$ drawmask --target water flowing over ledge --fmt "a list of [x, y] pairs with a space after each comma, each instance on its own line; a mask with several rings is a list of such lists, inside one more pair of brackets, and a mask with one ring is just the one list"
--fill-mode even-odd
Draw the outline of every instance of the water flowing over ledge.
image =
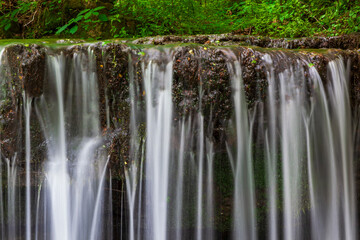
[[158, 240], [177, 239], [358, 239], [358, 194], [360, 187], [358, 166], [360, 78], [360, 56], [357, 50], [288, 50], [241, 47], [218, 47], [203, 45], [168, 46], [162, 47], [125, 45], [111, 42], [51, 47], [36, 45], [11, 45], [0, 48], [0, 127], [1, 152], [0, 171], [0, 235], [2, 239], [154, 239]]

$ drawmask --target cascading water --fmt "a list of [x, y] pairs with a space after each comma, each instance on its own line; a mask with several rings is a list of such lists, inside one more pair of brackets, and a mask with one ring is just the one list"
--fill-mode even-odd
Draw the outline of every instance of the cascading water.
[[[104, 182], [107, 163], [107, 158], [102, 151], [99, 118], [97, 83], [94, 62], [95, 58], [90, 49], [88, 53], [75, 53], [72, 60], [66, 59], [63, 53], [47, 55], [47, 76], [49, 80], [46, 84], [47, 88], [41, 97], [34, 99], [24, 95], [25, 135], [26, 188], [25, 197], [25, 212], [23, 221], [26, 225], [24, 236], [28, 239], [100, 239], [106, 234], [103, 230], [103, 208]], [[30, 122], [33, 106], [46, 140], [47, 156], [44, 162], [44, 176], [37, 176], [42, 179], [37, 189], [33, 191], [31, 172], [31, 137]], [[22, 200], [17, 197], [18, 189], [15, 185], [16, 181], [16, 156], [11, 161], [7, 159], [8, 177], [8, 199], [7, 203], [8, 213], [8, 232], [2, 231], [3, 239], [17, 239], [19, 233], [17, 228], [20, 224], [17, 207], [16, 203]]]
[[[8, 183], [7, 187], [8, 191], [8, 196], [7, 201], [10, 202], [15, 202], [16, 198], [16, 192], [17, 174], [16, 159], [16, 155], [12, 160], [7, 159], [6, 163], [7, 171], [7, 179]], [[8, 238], [16, 238], [17, 225], [16, 218], [16, 206], [12, 205], [11, 204], [8, 208], [7, 214], [8, 218]], [[5, 233], [4, 236], [3, 236], [5, 239]], [[4, 231], [5, 232], [5, 228]]]
[[300, 70], [291, 68], [279, 75], [280, 87], [279, 91], [280, 99], [280, 122], [281, 136], [282, 168], [283, 177], [284, 209], [284, 239], [297, 239], [301, 238], [301, 233], [300, 228], [301, 224], [301, 216], [299, 213], [302, 190], [302, 164], [304, 161], [303, 156], [305, 155], [303, 137], [303, 111], [305, 111], [304, 100], [305, 89], [304, 76]]
[[101, 215], [104, 191], [103, 186], [104, 173], [107, 163], [106, 158], [101, 151], [101, 138], [100, 138], [97, 83], [94, 65], [94, 57], [89, 49], [88, 55], [75, 52], [71, 69], [66, 69], [66, 60], [62, 54], [55, 56], [49, 56], [48, 60], [49, 78], [53, 81], [48, 84], [56, 94], [46, 94], [37, 102], [37, 110], [47, 140], [48, 150], [48, 160], [46, 164], [45, 177], [46, 188], [42, 194], [46, 195], [47, 202], [45, 207], [49, 226], [49, 238], [54, 239], [99, 239], [104, 234], [101, 230], [102, 224]]
[[[2, 152], [2, 148], [0, 148], [0, 216], [1, 232], [1, 236], [3, 240], [5, 237], [5, 230], [4, 215], [4, 211], [3, 188], [3, 180], [2, 182], [3, 174], [3, 169]], [[4, 48], [0, 48], [0, 85], [2, 88], [3, 84], [3, 80], [2, 82], [3, 76], [2, 76], [3, 54], [5, 49]], [[1, 91], [0, 98], [1, 104], [4, 98], [2, 91]]]
[[[329, 71], [331, 82], [327, 89], [330, 102], [326, 101], [325, 89], [320, 80], [319, 77], [315, 78], [316, 96], [320, 104], [316, 105], [312, 104], [312, 114], [308, 119], [307, 133], [308, 137], [308, 165], [310, 188], [311, 204], [314, 205], [311, 217], [313, 228], [319, 230], [313, 232], [313, 239], [331, 238], [334, 239], [356, 239], [356, 208], [354, 192], [353, 153], [353, 142], [350, 106], [348, 92], [348, 74], [342, 59], [338, 59], [329, 63]], [[324, 164], [324, 159], [329, 160]], [[313, 134], [316, 129], [317, 135]], [[318, 185], [321, 181], [322, 186]]]
[[31, 206], [31, 194], [30, 187], [31, 189], [30, 180], [30, 173], [31, 169], [30, 168], [31, 155], [30, 124], [31, 103], [31, 99], [24, 94], [24, 103], [25, 111], [24, 109], [25, 115], [25, 120], [26, 124], [25, 131], [25, 142], [26, 154], [25, 158], [26, 164], [26, 239], [29, 240], [31, 239]]
[[[0, 173], [0, 239], [54, 240], [109, 239], [149, 240], [184, 239], [205, 240], [228, 239], [244, 240], [267, 239], [357, 239], [357, 207], [354, 163], [356, 159], [355, 126], [356, 118], [350, 96], [350, 62], [336, 55], [329, 55], [327, 66], [327, 79], [312, 63], [308, 55], [302, 53], [271, 50], [261, 54], [261, 60], [251, 56], [252, 64], [261, 61], [258, 76], [262, 72], [267, 84], [257, 88], [256, 96], [250, 100], [249, 90], [253, 84], [247, 77], [246, 54], [238, 53], [245, 50], [218, 49], [212, 56], [206, 48], [149, 48], [140, 51], [128, 48], [122, 62], [117, 62], [117, 52], [100, 45], [87, 45], [58, 49], [46, 49], [43, 89], [39, 96], [35, 96], [25, 87], [15, 102], [15, 82], [11, 80], [11, 56], [4, 47], [0, 49], [1, 152]], [[9, 150], [5, 135], [9, 113], [3, 114], [10, 101], [20, 114], [19, 134], [24, 138], [18, 141], [20, 146]], [[196, 76], [178, 74], [178, 64], [184, 62], [189, 72], [196, 67]], [[208, 77], [203, 72], [216, 70], [217, 64], [223, 64], [225, 70]], [[126, 69], [126, 82], [117, 82], [113, 79], [124, 79], [122, 68]], [[213, 82], [226, 85], [226, 89], [214, 88]], [[218, 115], [224, 108], [229, 112], [227, 116]], [[220, 101], [229, 102], [226, 106], [218, 105]], [[124, 93], [116, 95], [120, 87]], [[113, 61], [104, 63], [110, 56]], [[219, 55], [223, 60], [214, 61]]]
[[[172, 77], [173, 53], [167, 50], [161, 51], [151, 49], [145, 52], [147, 57], [142, 66], [144, 81], [143, 86], [138, 86], [133, 75], [131, 79], [130, 86], [131, 110], [132, 153], [133, 159], [125, 173], [127, 184], [128, 205], [130, 214], [129, 225], [129, 239], [167, 239], [171, 238], [178, 239], [190, 238], [201, 239], [213, 239], [212, 227], [213, 221], [213, 188], [212, 181], [213, 175], [212, 171], [213, 165], [213, 147], [211, 141], [205, 137], [204, 122], [202, 114], [197, 114], [184, 118], [178, 123], [174, 121], [172, 105]], [[143, 139], [138, 137], [138, 129], [142, 120], [146, 125], [146, 152], [144, 148]], [[193, 233], [182, 228], [183, 224], [191, 219], [196, 222]], [[146, 110], [146, 118], [140, 119], [143, 106]], [[171, 147], [174, 141], [179, 142], [180, 145], [175, 148]], [[145, 105], [142, 105], [141, 97], [144, 97]], [[147, 178], [143, 179], [142, 170]], [[178, 129], [174, 124], [180, 124]], [[132, 67], [129, 73], [133, 73]], [[143, 166], [143, 161], [147, 163]]]
[[[153, 59], [149, 59], [149, 62], [146, 67], [143, 67], [144, 77], [144, 86], [146, 97], [146, 108], [147, 112], [146, 117], [147, 130], [146, 151], [146, 174], [147, 178], [146, 187], [147, 209], [147, 224], [149, 231], [149, 239], [153, 239], [166, 240], [167, 214], [167, 204], [168, 198], [170, 153], [172, 113], [172, 100], [171, 96], [172, 84], [172, 61], [164, 61], [160, 63], [155, 63]], [[152, 54], [150, 51], [150, 58]]]
[[269, 239], [273, 240], [278, 239], [278, 227], [277, 194], [277, 187], [278, 183], [277, 178], [277, 145], [276, 130], [277, 132], [276, 123], [277, 116], [276, 97], [276, 91], [275, 93], [276, 86], [273, 62], [269, 55], [265, 55], [264, 58], [266, 66], [268, 69], [267, 74], [267, 78], [269, 82], [268, 89], [268, 107], [269, 111], [268, 118], [268, 128], [265, 134], [266, 163], [267, 173], [266, 171], [268, 201], [269, 211], [267, 225], [268, 223], [268, 229]]
[[235, 59], [229, 64], [229, 68], [232, 78], [232, 84], [235, 113], [236, 144], [234, 157], [229, 150], [229, 159], [230, 159], [234, 176], [234, 213], [233, 217], [234, 221], [233, 232], [233, 239], [256, 239], [256, 234], [254, 189], [251, 150], [251, 128], [248, 117], [243, 88], [240, 63]]
[[[18, 231], [19, 231], [21, 222], [19, 220], [19, 216], [20, 210], [19, 206], [11, 203], [15, 203], [19, 196], [18, 195], [17, 187], [19, 184], [20, 180], [18, 164], [19, 161], [17, 152], [10, 158], [5, 158], [1, 148], [0, 150], [0, 182], [1, 186], [0, 193], [0, 212], [1, 234], [0, 232], [1, 239], [16, 239], [18, 236]], [[10, 95], [6, 90], [6, 84], [4, 80], [8, 74], [8, 70], [6, 67], [8, 62], [7, 61], [5, 51], [6, 49], [0, 47], [0, 85], [1, 89], [0, 94], [0, 106], [4, 106], [6, 97]], [[1, 123], [0, 126], [1, 129]]]

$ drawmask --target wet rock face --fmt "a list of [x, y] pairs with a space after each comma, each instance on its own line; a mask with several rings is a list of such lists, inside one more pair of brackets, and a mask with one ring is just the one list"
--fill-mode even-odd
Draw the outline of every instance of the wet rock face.
[[[20, 45], [19, 47], [11, 49], [6, 49], [3, 56], [1, 60], [0, 72], [1, 82], [0, 81], [1, 91], [2, 91], [0, 95], [2, 97], [0, 107], [0, 130], [1, 152], [1, 159], [10, 159], [14, 156], [18, 149], [19, 145], [21, 146], [21, 139], [22, 115], [22, 92], [23, 86], [22, 82], [19, 77], [19, 68], [12, 69], [11, 63], [7, 60], [6, 56], [11, 54], [12, 50], [19, 49]], [[16, 66], [21, 65], [18, 61]]]
[[349, 66], [350, 82], [350, 97], [352, 105], [352, 109], [355, 109], [360, 103], [360, 56], [359, 52], [350, 51], [346, 51], [346, 54], [343, 56], [346, 61], [348, 61]]
[[[103, 46], [99, 44], [93, 47], [96, 58], [96, 63], [100, 100], [101, 126], [105, 129], [109, 123], [111, 127], [116, 127], [121, 117], [123, 117], [124, 111], [128, 111], [130, 109], [124, 109], [125, 106], [120, 106], [128, 99], [129, 89], [129, 79], [128, 75], [129, 59], [127, 47], [123, 45], [113, 44], [107, 44]], [[113, 117], [108, 124], [106, 116], [106, 103], [109, 107], [109, 114]]]
[[106, 137], [106, 144], [110, 154], [110, 159], [109, 166], [113, 171], [114, 177], [123, 177], [124, 162], [128, 161], [129, 150], [130, 132], [129, 128], [130, 124], [129, 86], [129, 78], [128, 74], [129, 70], [129, 56], [128, 49], [125, 45], [111, 44], [107, 44], [103, 46], [100, 43], [92, 47], [96, 57], [96, 70], [98, 78], [100, 120], [103, 133]]
[[33, 44], [28, 46], [18, 45], [12, 46], [7, 49], [8, 54], [7, 56], [10, 67], [13, 74], [14, 80], [21, 82], [23, 88], [30, 97], [38, 97], [42, 94], [43, 90], [43, 86], [46, 66], [45, 61], [45, 49], [38, 45]]
[[1, 158], [7, 159], [11, 159], [15, 154], [18, 150], [21, 145], [21, 132], [22, 120], [21, 107], [19, 110], [20, 103], [17, 102], [13, 105], [12, 102], [7, 102], [1, 105], [1, 111], [0, 109], [1, 119], [1, 129], [0, 133], [1, 149]]
[[244, 90], [246, 94], [249, 107], [252, 107], [255, 102], [260, 100], [263, 101], [266, 97], [266, 90], [267, 84], [266, 73], [266, 69], [263, 60], [264, 53], [259, 51], [255, 49], [247, 48], [239, 48], [235, 50], [235, 51], [239, 57], [242, 70], [242, 74], [244, 86]]
[[188, 47], [181, 47], [176, 50], [174, 59], [173, 94], [173, 101], [175, 104], [175, 109], [176, 118], [180, 118], [192, 114], [193, 116], [200, 111], [206, 116], [205, 121], [205, 129], [212, 129], [213, 133], [210, 137], [219, 140], [223, 134], [225, 126], [225, 120], [231, 118], [231, 108], [232, 104], [231, 93], [231, 85], [229, 73], [227, 67], [225, 54], [220, 49], [203, 47], [194, 48]]

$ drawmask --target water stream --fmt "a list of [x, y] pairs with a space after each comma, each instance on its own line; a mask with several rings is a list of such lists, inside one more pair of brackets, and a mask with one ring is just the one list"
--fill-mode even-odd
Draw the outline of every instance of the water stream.
[[[262, 55], [263, 68], [267, 83], [264, 97], [250, 103], [247, 98], [247, 83], [244, 78], [241, 56], [231, 49], [219, 49], [226, 62], [230, 91], [229, 103], [230, 118], [221, 117], [220, 126], [216, 119], [217, 102], [208, 103], [208, 96], [215, 93], [208, 86], [206, 77], [199, 77], [192, 93], [197, 98], [191, 104], [193, 110], [189, 111], [184, 107], [191, 97], [178, 101], [178, 86], [187, 87], [188, 79], [177, 79], [174, 73], [176, 48], [148, 48], [139, 53], [129, 52], [128, 62], [115, 64], [126, 64], [128, 71], [128, 95], [125, 105], [130, 108], [127, 117], [125, 108], [119, 112], [128, 120], [128, 133], [113, 115], [115, 101], [105, 88], [103, 99], [97, 59], [92, 44], [79, 51], [72, 51], [71, 57], [61, 50], [47, 52], [44, 88], [41, 96], [34, 97], [24, 91], [18, 103], [21, 122], [18, 126], [23, 137], [11, 158], [1, 152], [0, 171], [0, 239], [53, 240], [83, 240], [114, 239], [145, 240], [188, 239], [201, 240], [232, 239], [236, 240], [275, 239], [341, 239], [352, 240], [358, 238], [357, 207], [355, 177], [357, 115], [352, 106], [350, 95], [350, 62], [338, 56], [330, 59], [326, 71], [328, 76], [326, 82], [307, 57], [295, 54], [290, 62], [288, 53], [277, 50], [270, 51]], [[0, 48], [0, 107], [6, 106], [10, 98], [9, 65], [5, 48]], [[129, 140], [120, 143], [128, 145], [127, 158], [119, 157], [120, 165], [114, 165], [112, 154], [116, 148], [111, 141], [119, 132]], [[1, 111], [0, 129], [6, 129], [5, 115]], [[101, 109], [105, 109], [105, 126], [101, 125]], [[4, 139], [0, 151], [9, 150]], [[112, 136], [105, 135], [117, 126]], [[199, 72], [208, 70], [199, 66]], [[194, 53], [191, 49], [188, 62]], [[39, 158], [38, 149], [43, 149]]]

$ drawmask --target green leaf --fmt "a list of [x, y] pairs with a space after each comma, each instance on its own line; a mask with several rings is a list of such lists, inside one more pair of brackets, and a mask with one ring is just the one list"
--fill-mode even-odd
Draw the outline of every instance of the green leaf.
[[15, 9], [11, 14], [11, 18], [12, 18], [18, 13], [20, 9]]
[[314, 66], [314, 64], [313, 63], [309, 63], [308, 65], [310, 68]]
[[60, 28], [59, 28], [55, 34], [57, 35], [64, 31], [69, 25], [67, 24], [65, 25]]
[[100, 20], [104, 22], [108, 21], [108, 17], [104, 14], [101, 14], [98, 16], [99, 20]]
[[78, 14], [78, 16], [83, 14], [89, 11], [91, 9], [86, 9], [82, 11]]
[[78, 21], [82, 20], [83, 16], [81, 15], [82, 16], [78, 16], [74, 19], [73, 20], [73, 21], [70, 20], [70, 22], [78, 22]]
[[104, 6], [99, 6], [101, 7], [98, 7], [92, 10], [94, 11], [98, 11], [105, 8]]
[[11, 27], [11, 23], [9, 23], [5, 25], [4, 30], [6, 31]]
[[84, 16], [84, 19], [88, 19], [92, 14], [92, 11], [87, 12]]
[[72, 35], [73, 34], [78, 30], [78, 25], [76, 25], [72, 27], [69, 31]]

